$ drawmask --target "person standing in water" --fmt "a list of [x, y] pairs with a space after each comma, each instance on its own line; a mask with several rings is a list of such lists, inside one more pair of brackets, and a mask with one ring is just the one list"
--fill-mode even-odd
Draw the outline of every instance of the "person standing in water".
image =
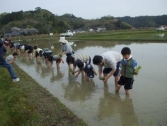
[[59, 41], [61, 44], [61, 53], [59, 54], [61, 58], [64, 54], [65, 55], [68, 56], [66, 57], [66, 61], [68, 65], [69, 69], [73, 69], [72, 63], [71, 65], [67, 60], [68, 57], [72, 55], [74, 54], [74, 52], [72, 48], [69, 44], [67, 40], [66, 41], [65, 37], [60, 37]]
[[116, 92], [120, 92], [119, 91], [122, 85], [123, 86], [124, 86], [125, 91], [128, 96], [130, 94], [129, 90], [132, 89], [133, 84], [134, 80], [134, 78], [133, 80], [135, 74], [138, 74], [138, 72], [136, 72], [136, 71], [138, 67], [137, 61], [132, 58], [131, 52], [130, 48], [126, 47], [124, 47], [121, 52], [121, 53], [123, 57], [122, 61], [120, 63], [120, 68], [119, 66], [120, 71], [118, 76], [120, 76], [121, 74], [120, 80], [118, 82]]

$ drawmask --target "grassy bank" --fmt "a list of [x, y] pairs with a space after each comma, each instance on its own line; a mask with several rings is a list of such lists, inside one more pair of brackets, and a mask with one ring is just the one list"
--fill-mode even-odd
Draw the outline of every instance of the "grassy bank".
[[[141, 41], [139, 42], [144, 41], [155, 42], [153, 41], [166, 42], [167, 40], [167, 30], [163, 31], [149, 30], [116, 30], [118, 31], [113, 31], [99, 32], [95, 32], [91, 33], [87, 32], [83, 33], [77, 33], [72, 37], [67, 37], [67, 40], [73, 41], [77, 40], [82, 41]], [[33, 40], [42, 40], [49, 41], [49, 39], [54, 42], [58, 42], [60, 36], [59, 34], [55, 34], [51, 37], [47, 34], [43, 35], [40, 35], [24, 36], [13, 37], [12, 40], [15, 41], [21, 40], [24, 42], [22, 43], [27, 42]]]
[[[149, 30], [117, 30], [119, 31], [114, 31], [98, 32], [88, 33], [90, 32], [81, 33], [77, 33], [72, 37], [67, 37], [67, 40], [73, 41], [77, 40], [82, 41], [155, 41], [166, 42], [167, 40], [167, 30], [163, 31]], [[33, 40], [44, 40], [49, 41], [50, 38], [52, 40], [50, 41], [58, 42], [60, 35], [58, 34], [54, 34], [52, 37], [47, 34], [43, 35], [40, 35], [24, 36], [13, 37], [12, 40], [14, 41], [23, 40], [21, 41], [25, 42]]]
[[137, 30], [131, 31], [133, 30], [129, 30], [125, 31], [117, 31], [103, 32], [89, 33], [77, 34], [73, 37], [69, 39], [77, 40], [81, 40], [96, 41], [167, 41], [167, 31], [163, 31], [147, 30]]
[[1, 67], [0, 70], [1, 75], [0, 76], [0, 126], [53, 126], [86, 126], [87, 124], [76, 116], [68, 109], [63, 104], [59, 102], [59, 100], [51, 95], [47, 90], [43, 88], [34, 80], [29, 76], [22, 70], [15, 65], [14, 64], [14, 68], [20, 80], [19, 82], [15, 83], [12, 82], [8, 72], [6, 69]]

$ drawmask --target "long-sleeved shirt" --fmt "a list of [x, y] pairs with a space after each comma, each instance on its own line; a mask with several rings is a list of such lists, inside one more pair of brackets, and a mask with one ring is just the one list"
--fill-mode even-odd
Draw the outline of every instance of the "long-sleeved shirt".
[[72, 52], [73, 50], [69, 44], [67, 42], [66, 44], [62, 44], [61, 48], [62, 52], [66, 52], [66, 54], [68, 54]]
[[103, 65], [105, 68], [112, 68], [112, 70], [116, 70], [116, 67], [117, 63], [121, 61], [122, 60], [122, 56], [119, 52], [113, 51], [109, 51], [107, 52], [106, 52], [101, 55], [103, 58], [104, 64], [102, 65], [98, 65], [99, 69], [103, 70], [102, 69]]

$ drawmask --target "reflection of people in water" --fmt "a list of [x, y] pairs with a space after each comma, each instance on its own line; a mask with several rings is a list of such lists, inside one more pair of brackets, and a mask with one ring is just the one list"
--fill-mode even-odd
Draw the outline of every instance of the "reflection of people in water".
[[36, 62], [35, 66], [36, 72], [40, 74], [41, 72], [42, 63], [40, 62], [37, 64]]
[[[136, 115], [135, 115], [133, 106], [132, 99], [129, 98], [129, 96], [125, 96], [124, 100], [123, 98], [122, 100], [119, 94], [113, 95], [108, 92], [108, 87], [104, 87], [104, 97], [100, 98], [99, 109], [97, 116], [98, 114], [98, 120], [102, 120], [106, 118], [113, 118], [119, 116], [117, 115], [121, 115], [118, 117], [120, 117], [122, 125], [129, 126], [137, 125], [138, 123], [138, 121]], [[115, 125], [118, 123], [116, 122], [114, 123], [116, 123]]]
[[35, 66], [36, 72], [40, 74], [42, 78], [46, 78], [44, 77], [49, 74], [51, 71], [47, 68], [45, 63], [39, 62], [41, 63], [35, 63]]
[[69, 100], [72, 101], [84, 101], [91, 98], [92, 93], [95, 91], [95, 85], [93, 81], [87, 81], [83, 80], [80, 84], [77, 80], [76, 82], [74, 78], [73, 80], [69, 81], [70, 82], [66, 85], [64, 85], [66, 84], [62, 85], [65, 91], [64, 98]]
[[114, 107], [111, 105], [115, 105], [112, 103], [114, 102], [113, 98], [109, 92], [108, 91], [108, 85], [104, 84], [105, 88], [104, 86], [104, 97], [100, 98], [99, 102], [100, 100], [99, 107], [98, 116], [98, 120], [102, 120], [103, 118], [107, 118], [112, 117], [113, 114], [114, 116]]
[[61, 72], [60, 69], [57, 69], [57, 71], [56, 76], [53, 70], [52, 71], [52, 77], [50, 78], [50, 82], [52, 82], [60, 80], [62, 77], [63, 79], [64, 73]]
[[32, 57], [20, 55], [19, 58], [20, 58], [20, 62], [21, 62], [27, 65], [33, 65], [34, 63], [34, 59], [30, 58]]

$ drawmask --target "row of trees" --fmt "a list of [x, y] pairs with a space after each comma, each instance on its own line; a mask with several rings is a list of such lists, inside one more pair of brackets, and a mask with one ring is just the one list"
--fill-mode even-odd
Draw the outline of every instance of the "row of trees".
[[[107, 29], [108, 30], [127, 29], [131, 29], [133, 27], [131, 26], [139, 27], [143, 26], [142, 27], [146, 26], [146, 24], [148, 24], [143, 21], [143, 19], [146, 19], [146, 17], [143, 17], [140, 19], [132, 19], [129, 17], [119, 18], [115, 18], [111, 16], [106, 16], [102, 17], [99, 19], [86, 20], [82, 18], [78, 17], [76, 17], [72, 14], [65, 14], [61, 16], [55, 15], [50, 12], [47, 10], [41, 9], [40, 7], [36, 7], [34, 11], [27, 11], [23, 12], [23, 11], [8, 13], [4, 13], [0, 14], [0, 27], [1, 31], [0, 31], [2, 34], [2, 29], [5, 29], [6, 32], [10, 32], [12, 27], [17, 27], [23, 29], [30, 28], [34, 28], [38, 30], [40, 35], [41, 34], [45, 34], [50, 32], [57, 33], [65, 32], [68, 28], [69, 29], [73, 30], [78, 29], [86, 30], [91, 29], [95, 29], [99, 27], [103, 27]], [[153, 22], [156, 24], [162, 23], [164, 23], [159, 20]], [[147, 19], [149, 23], [150, 19], [151, 18], [147, 18]], [[150, 25], [147, 25], [148, 27], [152, 24], [150, 22]], [[144, 22], [141, 24], [141, 20]]]
[[159, 16], [146, 16], [130, 17], [131, 16], [120, 17], [116, 18], [122, 20], [124, 22], [126, 22], [134, 27], [139, 28], [148, 27], [146, 28], [151, 27], [158, 27], [162, 25], [167, 25], [167, 15], [163, 15]]
[[59, 16], [55, 15], [48, 11], [40, 8], [39, 7], [34, 11], [29, 11], [23, 12], [23, 11], [8, 13], [2, 13], [0, 16], [0, 29], [4, 28], [6, 30], [4, 31], [10, 32], [10, 29], [13, 27], [18, 27], [23, 29], [28, 28], [35, 28], [39, 31], [40, 35], [41, 33], [58, 32], [63, 32], [68, 29], [72, 29], [79, 28], [84, 26], [84, 20], [80, 18], [76, 18], [74, 15], [68, 14], [61, 16]]

